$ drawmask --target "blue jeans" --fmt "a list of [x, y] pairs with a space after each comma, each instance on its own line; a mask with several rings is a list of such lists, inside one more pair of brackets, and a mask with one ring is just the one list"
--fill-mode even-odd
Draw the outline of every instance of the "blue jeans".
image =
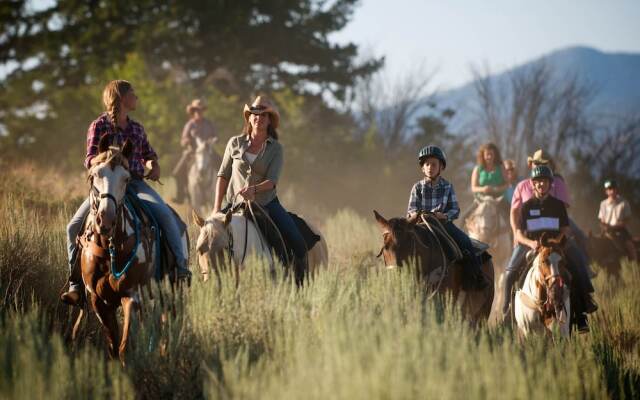
[[[90, 210], [90, 203], [89, 198], [86, 198], [71, 219], [66, 229], [67, 237], [67, 245], [69, 268], [69, 274], [73, 278], [72, 273], [73, 268], [77, 254], [77, 246], [76, 239], [82, 227], [83, 222], [88, 215]], [[82, 283], [74, 280], [78, 278], [71, 279], [70, 277], [69, 284], [69, 291], [79, 291], [82, 287]]]
[[283, 236], [287, 245], [291, 247], [296, 258], [302, 258], [306, 256], [307, 251], [306, 244], [303, 237], [299, 231], [292, 218], [280, 203], [277, 197], [263, 207], [265, 208]]
[[511, 257], [506, 268], [506, 272], [519, 272], [525, 265], [526, 254], [531, 249], [527, 246], [519, 243], [513, 250]]
[[450, 221], [443, 223], [443, 225], [448, 234], [452, 237], [462, 252], [468, 257], [472, 267], [474, 271], [481, 271], [481, 263], [479, 259], [475, 254], [475, 250], [471, 241], [467, 235], [454, 224]]
[[[149, 209], [167, 238], [168, 243], [177, 260], [178, 267], [182, 269], [187, 269], [187, 249], [184, 248], [182, 240], [182, 232], [174, 214], [158, 194], [143, 180], [135, 179], [128, 184], [128, 188], [134, 192], [138, 197]], [[84, 220], [89, 213], [90, 209], [90, 203], [88, 197], [78, 209], [67, 226], [67, 245], [70, 274], [75, 262], [77, 255], [77, 249], [76, 238], [80, 231]], [[82, 282], [77, 282], [70, 280], [70, 290], [78, 290], [82, 287]]]

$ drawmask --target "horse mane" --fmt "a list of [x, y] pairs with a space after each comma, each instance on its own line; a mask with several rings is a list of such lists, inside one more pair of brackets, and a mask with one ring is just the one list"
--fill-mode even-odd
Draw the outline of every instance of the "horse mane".
[[129, 170], [129, 162], [127, 158], [123, 155], [121, 149], [116, 146], [109, 146], [109, 149], [105, 151], [100, 153], [94, 158], [95, 162], [94, 166], [89, 170], [88, 175], [90, 177], [94, 168], [100, 164], [108, 163], [111, 169], [113, 169], [119, 165], [123, 166], [125, 169]]

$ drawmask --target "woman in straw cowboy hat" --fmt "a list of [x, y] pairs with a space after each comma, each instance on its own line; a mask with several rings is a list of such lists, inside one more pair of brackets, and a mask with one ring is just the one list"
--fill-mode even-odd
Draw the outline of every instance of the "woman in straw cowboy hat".
[[217, 141], [217, 130], [212, 122], [203, 116], [206, 109], [205, 103], [200, 99], [194, 99], [191, 103], [187, 105], [186, 110], [190, 117], [189, 121], [185, 125], [182, 132], [180, 143], [183, 149], [182, 156], [174, 168], [172, 173], [176, 180], [176, 197], [172, 200], [177, 203], [181, 203], [185, 200], [187, 189], [187, 177], [190, 165], [191, 165], [194, 151], [196, 147], [196, 139], [205, 140], [212, 139]]
[[307, 249], [303, 237], [291, 217], [278, 200], [276, 188], [283, 166], [283, 148], [279, 142], [277, 129], [279, 125], [280, 116], [274, 105], [265, 96], [258, 96], [251, 105], [245, 104], [243, 111], [244, 123], [243, 133], [230, 139], [227, 144], [217, 179], [213, 213], [232, 208], [240, 195], [245, 200], [256, 202], [264, 208], [277, 226], [287, 243], [292, 249], [295, 256], [294, 263], [296, 282], [301, 285], [307, 268]]

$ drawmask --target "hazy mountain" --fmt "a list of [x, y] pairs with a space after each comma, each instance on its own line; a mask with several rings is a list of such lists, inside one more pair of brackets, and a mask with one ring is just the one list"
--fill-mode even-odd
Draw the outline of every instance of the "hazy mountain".
[[[508, 85], [509, 75], [529, 67], [538, 62], [543, 61], [560, 77], [576, 75], [594, 90], [594, 97], [589, 109], [594, 115], [603, 117], [636, 113], [640, 113], [640, 54], [620, 53], [606, 53], [589, 47], [571, 47], [553, 52], [547, 55], [498, 74], [492, 75], [490, 79], [499, 87], [504, 87]], [[439, 107], [448, 106], [458, 111], [452, 127], [453, 132], [474, 120], [474, 110], [476, 106], [475, 93], [473, 81], [460, 87], [438, 94]]]

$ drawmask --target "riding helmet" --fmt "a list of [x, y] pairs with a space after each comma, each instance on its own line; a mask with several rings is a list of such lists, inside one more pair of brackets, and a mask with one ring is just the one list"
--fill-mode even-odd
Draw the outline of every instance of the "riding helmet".
[[418, 156], [418, 160], [420, 165], [424, 164], [425, 159], [429, 157], [434, 157], [440, 160], [443, 166], [443, 169], [446, 168], [446, 157], [443, 151], [438, 147], [433, 145], [429, 145], [424, 147], [419, 151]]
[[536, 165], [531, 171], [531, 176], [530, 174], [531, 179], [548, 178], [549, 180], [553, 180], [554, 176], [552, 170], [546, 165]]
[[617, 188], [617, 182], [613, 179], [606, 179], [604, 183], [604, 188], [606, 189], [613, 188]]

